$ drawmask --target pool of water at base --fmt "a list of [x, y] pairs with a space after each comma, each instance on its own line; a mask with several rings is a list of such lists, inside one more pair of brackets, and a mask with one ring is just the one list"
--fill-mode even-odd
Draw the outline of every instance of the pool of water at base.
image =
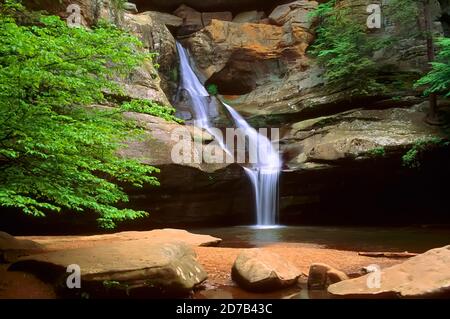
[[306, 283], [301, 285], [294, 287], [267, 293], [255, 293], [246, 291], [236, 286], [221, 286], [196, 292], [193, 297], [193, 299], [326, 299], [332, 297], [325, 290], [308, 290]]
[[219, 247], [242, 248], [262, 247], [267, 245], [284, 243], [295, 244], [313, 244], [335, 249], [358, 251], [405, 251], [417, 253], [421, 253], [433, 248], [444, 246], [450, 244], [450, 227], [344, 227], [310, 226], [284, 226], [269, 228], [260, 228], [252, 226], [235, 226], [237, 227], [189, 229], [194, 233], [211, 235], [223, 239]]
[[[314, 226], [286, 226], [272, 227], [238, 226], [237, 227], [192, 229], [189, 231], [200, 234], [205, 234], [221, 238], [220, 247], [243, 248], [262, 247], [275, 244], [310, 244], [335, 249], [357, 251], [368, 251], [401, 252], [405, 251], [417, 253], [421, 253], [433, 248], [444, 246], [450, 244], [450, 227], [336, 227]], [[306, 282], [295, 287], [269, 293], [254, 293], [243, 290], [235, 285], [212, 287], [196, 292], [192, 298], [197, 299], [321, 299], [333, 297], [323, 290], [308, 290]]]

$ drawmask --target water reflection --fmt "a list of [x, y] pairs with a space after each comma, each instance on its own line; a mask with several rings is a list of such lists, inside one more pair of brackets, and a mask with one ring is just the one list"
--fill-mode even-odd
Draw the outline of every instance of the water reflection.
[[302, 284], [297, 286], [267, 293], [257, 293], [246, 291], [236, 286], [221, 286], [211, 289], [204, 290], [196, 292], [193, 298], [196, 299], [322, 299], [331, 298], [331, 295], [328, 294], [326, 290], [308, 290], [306, 284]]
[[430, 249], [447, 245], [450, 243], [450, 228], [434, 229], [415, 227], [393, 228], [369, 227], [337, 227], [293, 226], [263, 228], [251, 226], [237, 226], [239, 227], [218, 228], [196, 229], [190, 230], [195, 233], [206, 234], [224, 239], [220, 246], [225, 247], [245, 248], [265, 246], [270, 244], [283, 243], [300, 243], [321, 245], [329, 248], [359, 251], [406, 251], [419, 253], [424, 252]]
[[247, 240], [249, 245], [256, 247], [264, 243], [270, 244], [271, 243], [277, 243], [283, 241], [283, 234], [280, 230], [284, 227], [280, 226], [272, 226], [268, 227], [258, 226], [249, 227], [249, 229], [253, 231], [248, 232], [248, 238]]

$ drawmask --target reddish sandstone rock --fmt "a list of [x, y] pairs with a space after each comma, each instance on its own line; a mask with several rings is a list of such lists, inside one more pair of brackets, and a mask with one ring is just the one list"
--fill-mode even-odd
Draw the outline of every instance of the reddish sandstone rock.
[[371, 273], [358, 278], [337, 283], [328, 287], [328, 292], [336, 296], [343, 297], [354, 297], [358, 298], [383, 297], [420, 298], [450, 296], [450, 246], [434, 249], [412, 258], [405, 262], [382, 270], [379, 275], [379, 288], [375, 285], [370, 285], [370, 276], [375, 276]]
[[349, 279], [347, 275], [343, 272], [332, 267], [326, 264], [320, 263], [313, 263], [310, 267], [308, 278], [308, 287], [311, 289], [325, 289], [328, 285], [345, 280]]
[[232, 278], [242, 287], [248, 290], [255, 291], [268, 291], [275, 290], [293, 285], [295, 284], [297, 279], [301, 273], [295, 266], [283, 259], [277, 254], [259, 249], [249, 249], [241, 252], [235, 260], [232, 270]]
[[[42, 273], [47, 274], [51, 273], [54, 278], [49, 280], [54, 284], [64, 288], [65, 278], [69, 275], [66, 268], [70, 265], [77, 265], [81, 271], [81, 285], [84, 291], [95, 297], [107, 295], [113, 292], [118, 295], [121, 291], [132, 297], [144, 291], [148, 295], [176, 297], [185, 295], [206, 279], [207, 275], [202, 266], [197, 262], [195, 252], [188, 245], [178, 242], [155, 243], [150, 240], [132, 240], [82, 248], [63, 250], [46, 253], [23, 258], [11, 265], [9, 269], [13, 271], [18, 270], [38, 274]], [[61, 291], [66, 293], [66, 288]]]
[[287, 23], [291, 23], [300, 25], [302, 27], [307, 28], [311, 27], [312, 20], [309, 16], [309, 13], [316, 8], [317, 8], [318, 4], [316, 1], [301, 0], [290, 3], [281, 5], [275, 8], [273, 12], [270, 14], [269, 18], [272, 23], [279, 25], [283, 25]]
[[218, 84], [221, 94], [239, 95], [249, 93], [258, 87], [266, 78], [274, 75], [285, 65], [292, 63], [300, 65], [308, 61], [305, 53], [308, 47], [313, 40], [313, 35], [304, 29], [293, 25], [288, 25], [284, 27], [257, 23], [236, 23], [216, 20], [212, 20], [211, 24], [184, 40], [184, 45], [190, 49], [197, 67], [201, 74], [208, 83]]
[[20, 239], [13, 236], [7, 233], [0, 231], [0, 262], [11, 262], [16, 261], [18, 257], [31, 254], [40, 252], [43, 250], [43, 246], [38, 243], [28, 239]]

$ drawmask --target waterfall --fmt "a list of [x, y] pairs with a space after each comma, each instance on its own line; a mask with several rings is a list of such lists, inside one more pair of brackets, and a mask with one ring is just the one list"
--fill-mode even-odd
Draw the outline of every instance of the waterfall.
[[250, 152], [255, 152], [249, 156], [258, 159], [250, 168], [244, 168], [246, 173], [249, 177], [252, 184], [255, 195], [255, 199], [257, 218], [257, 226], [271, 226], [276, 225], [277, 221], [279, 192], [279, 176], [281, 168], [281, 159], [269, 139], [265, 136], [260, 134], [246, 122], [244, 118], [230, 106], [225, 103], [223, 103], [233, 119], [237, 127], [241, 129], [245, 132], [249, 140], [249, 144], [257, 145], [257, 149], [250, 148]]
[[[264, 227], [276, 226], [277, 222], [279, 191], [278, 191], [281, 166], [281, 159], [269, 139], [265, 136], [260, 134], [246, 122], [244, 118], [235, 110], [230, 106], [222, 102], [238, 128], [244, 132], [248, 139], [249, 145], [256, 145], [256, 148], [249, 147], [249, 157], [256, 159], [254, 164], [253, 162], [250, 167], [244, 167], [246, 173], [252, 183], [255, 199], [257, 226]], [[176, 43], [180, 60], [180, 67], [181, 79], [180, 84], [181, 88], [187, 91], [191, 100], [193, 112], [197, 126], [205, 129], [217, 138], [214, 134], [211, 125], [209, 115], [209, 94], [196, 75], [191, 67], [188, 52], [180, 43]], [[220, 137], [218, 141], [222, 147], [230, 155], [235, 150], [229, 150]]]
[[193, 110], [196, 123], [196, 125], [202, 128], [206, 129], [210, 128], [210, 123], [208, 114], [209, 104], [208, 99], [210, 95], [202, 84], [198, 79], [192, 68], [190, 67], [189, 58], [187, 51], [181, 44], [177, 42], [177, 48], [180, 60], [181, 88], [187, 91], [191, 100]]

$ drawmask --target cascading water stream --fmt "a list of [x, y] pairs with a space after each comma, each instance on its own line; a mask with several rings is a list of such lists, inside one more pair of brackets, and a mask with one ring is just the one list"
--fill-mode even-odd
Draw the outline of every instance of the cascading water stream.
[[209, 113], [210, 95], [200, 81], [194, 72], [191, 66], [187, 50], [178, 42], [176, 44], [178, 53], [180, 60], [180, 68], [181, 78], [180, 87], [187, 92], [191, 100], [191, 105], [193, 109], [196, 126], [204, 129], [210, 133], [216, 140], [224, 151], [229, 155], [231, 154], [224, 144], [221, 136], [217, 136], [217, 132], [212, 129], [209, 118]]
[[177, 42], [177, 48], [180, 61], [181, 83], [181, 88], [187, 91], [191, 99], [192, 106], [196, 123], [196, 125], [202, 128], [206, 129], [210, 128], [210, 123], [208, 113], [209, 104], [208, 99], [210, 95], [205, 88], [201, 83], [197, 77], [193, 70], [190, 66], [189, 57], [187, 51], [181, 44]]
[[[255, 199], [257, 218], [257, 226], [262, 227], [272, 227], [276, 225], [277, 221], [279, 192], [278, 194], [279, 177], [282, 164], [279, 156], [269, 139], [265, 136], [260, 134], [246, 122], [244, 118], [230, 106], [222, 102], [238, 128], [244, 132], [248, 139], [249, 144], [257, 147], [249, 147], [249, 155], [250, 159], [254, 159], [250, 168], [244, 167], [245, 171], [251, 181], [255, 195]], [[196, 125], [207, 130], [217, 139], [221, 146], [228, 154], [232, 153], [223, 142], [222, 138], [215, 135], [210, 123], [209, 114], [209, 95], [206, 89], [201, 83], [191, 67], [187, 50], [180, 43], [176, 43], [180, 60], [181, 88], [187, 91], [191, 99]]]
[[223, 103], [233, 119], [237, 127], [243, 130], [248, 137], [250, 145], [257, 145], [256, 149], [250, 147], [250, 152], [249, 156], [256, 159], [251, 168], [244, 168], [252, 183], [254, 189], [257, 218], [257, 226], [274, 226], [277, 222], [279, 191], [279, 177], [282, 164], [279, 155], [275, 150], [269, 139], [265, 136], [260, 134], [246, 122], [244, 118], [230, 106], [225, 103]]

